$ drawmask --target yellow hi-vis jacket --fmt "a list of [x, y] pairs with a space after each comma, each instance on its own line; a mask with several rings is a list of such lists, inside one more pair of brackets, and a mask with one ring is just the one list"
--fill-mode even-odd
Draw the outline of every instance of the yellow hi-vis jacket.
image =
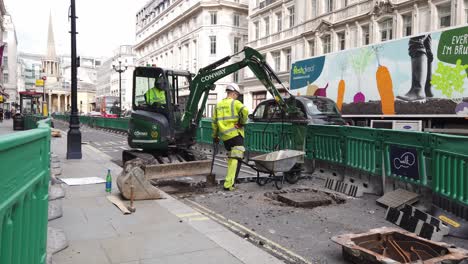
[[152, 105], [153, 103], [166, 104], [166, 99], [165, 92], [164, 90], [153, 87], [146, 92], [146, 100], [147, 104]]
[[[248, 117], [248, 110], [240, 101], [229, 98], [226, 98], [219, 102], [216, 106], [215, 110], [213, 114], [212, 124], [213, 132], [213, 138], [214, 138], [219, 136], [221, 140], [225, 141], [240, 135], [244, 138], [244, 128], [242, 127], [247, 123]], [[243, 125], [241, 128], [236, 128], [235, 126], [237, 124]]]

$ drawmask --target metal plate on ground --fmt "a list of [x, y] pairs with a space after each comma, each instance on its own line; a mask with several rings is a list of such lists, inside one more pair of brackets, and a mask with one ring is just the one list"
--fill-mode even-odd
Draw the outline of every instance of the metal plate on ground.
[[286, 193], [278, 195], [278, 200], [289, 205], [297, 207], [309, 208], [313, 208], [319, 206], [324, 206], [329, 205], [333, 202], [332, 198], [324, 193], [320, 192], [298, 192], [296, 193]]
[[375, 201], [378, 203], [386, 207], [399, 208], [403, 206], [405, 204], [413, 204], [418, 201], [419, 197], [419, 195], [415, 193], [402, 189], [397, 189], [397, 190], [389, 192], [384, 195]]

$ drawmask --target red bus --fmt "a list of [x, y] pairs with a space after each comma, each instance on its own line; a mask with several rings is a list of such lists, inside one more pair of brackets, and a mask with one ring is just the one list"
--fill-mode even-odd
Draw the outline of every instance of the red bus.
[[117, 118], [119, 114], [120, 109], [119, 104], [119, 97], [115, 96], [99, 96], [101, 97], [96, 97], [96, 111], [100, 112], [102, 117], [109, 118]]

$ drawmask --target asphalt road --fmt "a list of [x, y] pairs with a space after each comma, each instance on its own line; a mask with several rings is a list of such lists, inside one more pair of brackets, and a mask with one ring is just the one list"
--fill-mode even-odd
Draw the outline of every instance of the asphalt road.
[[[288, 263], [347, 264], [342, 258], [340, 246], [336, 245], [330, 238], [340, 234], [365, 232], [371, 229], [385, 226], [394, 227], [391, 223], [384, 221], [385, 209], [377, 205], [375, 200], [380, 197], [373, 195], [366, 195], [360, 198], [347, 197], [345, 203], [317, 207], [312, 209], [292, 207], [271, 199], [264, 194], [277, 191], [271, 182], [261, 187], [254, 183], [237, 184], [238, 189], [233, 192], [223, 192], [220, 186], [206, 188], [192, 192], [175, 195], [189, 205], [220, 220], [219, 222], [258, 246], [280, 257]], [[109, 155], [119, 164], [122, 150], [127, 149], [126, 136], [82, 126], [82, 141]], [[292, 191], [303, 188], [322, 188], [323, 182], [317, 177], [307, 180], [301, 180], [293, 185], [285, 183], [283, 190]], [[222, 179], [225, 174], [226, 161], [221, 157], [216, 159], [214, 170], [218, 179]], [[468, 249], [468, 240], [446, 237], [443, 241], [463, 248]], [[253, 170], [243, 167], [240, 177], [250, 177], [254, 176]], [[68, 131], [68, 125], [57, 120], [55, 127], [64, 131]]]

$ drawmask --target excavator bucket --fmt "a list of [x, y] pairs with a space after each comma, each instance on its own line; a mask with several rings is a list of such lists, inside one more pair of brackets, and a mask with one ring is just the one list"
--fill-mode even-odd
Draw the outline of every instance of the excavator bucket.
[[131, 186], [133, 185], [135, 200], [152, 199], [157, 199], [161, 198], [161, 194], [156, 187], [151, 184], [151, 180], [172, 178], [186, 176], [196, 176], [209, 175], [211, 167], [211, 160], [204, 159], [200, 160], [190, 161], [185, 160], [181, 157], [176, 155], [171, 155], [167, 157], [161, 157], [155, 158], [147, 154], [138, 153], [138, 158], [132, 159], [125, 162], [124, 168], [117, 180], [117, 185], [124, 198], [129, 199], [131, 198]]
[[206, 175], [210, 173], [211, 164], [211, 160], [200, 160], [198, 161], [190, 161], [186, 162], [165, 164], [151, 165], [146, 165], [145, 170], [145, 175], [148, 180], [153, 179], [169, 178], [173, 177], [190, 176]]
[[133, 185], [133, 199], [136, 200], [157, 199], [161, 199], [162, 196], [158, 189], [151, 184], [149, 180], [145, 177], [145, 173], [143, 169], [144, 165], [142, 160], [136, 159], [125, 163], [125, 164], [121, 174], [117, 177], [117, 184], [118, 188], [122, 195], [126, 199], [131, 199], [132, 192], [131, 190]]

